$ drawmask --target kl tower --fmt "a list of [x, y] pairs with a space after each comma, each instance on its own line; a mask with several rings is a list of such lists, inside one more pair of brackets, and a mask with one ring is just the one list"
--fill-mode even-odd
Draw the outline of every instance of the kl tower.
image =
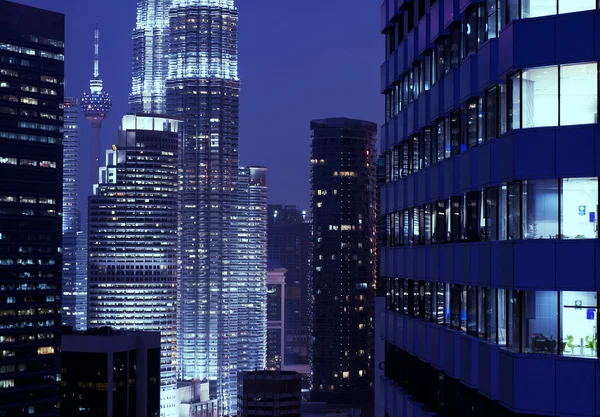
[[112, 108], [112, 101], [108, 93], [103, 91], [103, 82], [99, 73], [99, 32], [98, 27], [96, 24], [95, 35], [95, 47], [94, 70], [93, 77], [90, 81], [90, 93], [84, 93], [81, 101], [81, 109], [86, 118], [90, 123], [92, 130], [92, 157], [90, 162], [91, 176], [93, 184], [98, 183], [98, 170], [102, 161], [100, 160], [101, 156], [101, 131], [102, 123], [109, 114]]

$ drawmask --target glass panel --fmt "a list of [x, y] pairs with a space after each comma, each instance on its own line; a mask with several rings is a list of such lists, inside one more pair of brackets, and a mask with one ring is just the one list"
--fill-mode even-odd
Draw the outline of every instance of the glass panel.
[[463, 216], [462, 215], [462, 203], [463, 201], [462, 197], [451, 197], [451, 213], [450, 230], [451, 242], [459, 242], [463, 240], [462, 231]]
[[431, 220], [431, 206], [432, 205], [428, 204], [424, 206], [424, 244], [429, 245], [431, 242], [432, 227]]
[[432, 80], [432, 76], [431, 72], [432, 68], [432, 57], [431, 53], [426, 53], [424, 59], [423, 77], [424, 83], [424, 89], [425, 91], [429, 91], [432, 83], [431, 80]]
[[443, 39], [437, 42], [437, 72], [438, 80], [442, 78], [445, 73], [445, 43]]
[[402, 176], [406, 176], [410, 174], [410, 160], [409, 145], [409, 141], [404, 141], [402, 144]]
[[480, 228], [481, 222], [479, 217], [481, 213], [479, 205], [481, 197], [481, 192], [469, 192], [466, 196], [466, 240], [472, 242], [479, 241], [480, 232]]
[[445, 325], [447, 326], [451, 324], [451, 289], [450, 284], [443, 284], [445, 289], [444, 292], [445, 296], [444, 307], [444, 317]]
[[420, 208], [416, 207], [412, 209], [413, 223], [413, 240], [412, 245], [416, 245], [420, 243], [420, 216], [419, 209]]
[[484, 120], [485, 116], [484, 111], [484, 101], [483, 97], [479, 97], [477, 101], [478, 105], [477, 131], [477, 139], [478, 143], [482, 143], [484, 139]]
[[596, 0], [559, 0], [559, 4], [558, 11], [561, 14], [582, 11], [587, 10], [591, 10], [596, 8]]
[[507, 132], [508, 121], [507, 116], [507, 86], [503, 84], [499, 86], [500, 90], [499, 113], [499, 119], [500, 117], [499, 124], [500, 129], [499, 136]]
[[415, 135], [417, 136], [413, 136], [411, 147], [412, 147], [412, 172], [418, 172], [420, 168], [420, 149], [419, 145], [420, 139], [419, 135]]
[[497, 111], [498, 87], [494, 87], [486, 92], [486, 96], [485, 101], [486, 105], [486, 109], [485, 113], [486, 117], [486, 140], [495, 139], [497, 136], [498, 120]]
[[451, 29], [451, 68], [457, 68], [460, 64], [460, 59], [461, 55], [460, 54], [461, 32], [461, 24], [458, 24]]
[[477, 288], [477, 333], [479, 338], [485, 338], [486, 325], [485, 322], [485, 312], [486, 314], [485, 305], [486, 301], [485, 292], [485, 288]]
[[432, 317], [432, 283], [430, 282], [424, 282], [424, 319], [430, 321]]
[[548, 126], [558, 126], [558, 66], [550, 66], [524, 70], [522, 78], [523, 124], [523, 128], [541, 127]]
[[558, 295], [556, 291], [524, 291], [523, 352], [545, 354], [558, 354]]
[[[445, 158], [449, 158], [451, 155], [451, 139], [450, 141], [451, 133], [451, 126], [450, 119], [451, 118], [447, 117], [444, 120], [444, 132], [445, 154]], [[460, 121], [458, 121], [458, 126], [460, 129]]]
[[476, 7], [468, 12], [467, 17], [467, 21], [465, 30], [466, 44], [466, 55], [468, 55], [477, 52], [477, 40], [478, 36], [477, 29], [477, 25], [478, 13], [477, 15], [478, 8]]
[[521, 302], [521, 291], [509, 291], [508, 308], [508, 322], [507, 327], [508, 333], [507, 348], [516, 352], [520, 351], [521, 332], [520, 331]]
[[444, 315], [445, 309], [444, 305], [445, 299], [445, 284], [437, 282], [436, 287], [437, 287], [436, 300], [436, 323], [440, 325], [445, 325], [445, 313]]
[[450, 119], [450, 127], [451, 149], [451, 155], [457, 155], [467, 149], [461, 149], [461, 111], [457, 110], [452, 113]]
[[403, 213], [403, 244], [406, 245], [410, 245], [409, 234], [409, 214], [408, 210], [404, 210]]
[[401, 280], [397, 278], [394, 278], [394, 287], [393, 292], [394, 290], [395, 310], [400, 312], [401, 308]]
[[598, 178], [568, 178], [562, 180], [561, 211], [561, 228], [562, 238], [568, 239], [573, 238], [596, 238], [598, 226]]
[[506, 0], [506, 4], [507, 8], [506, 13], [506, 22], [507, 24], [519, 18], [519, 0]]
[[569, 125], [597, 123], [598, 119], [597, 115], [598, 107], [598, 63], [587, 63], [589, 64], [566, 65], [560, 66], [560, 125]]
[[446, 237], [446, 202], [443, 200], [441, 200], [436, 203], [436, 223], [434, 231], [434, 242], [439, 243], [444, 243], [447, 241]]
[[437, 142], [437, 161], [442, 161], [445, 157], [445, 140], [444, 127], [444, 123], [443, 119], [437, 122], [436, 136]]
[[508, 125], [509, 129], [517, 129], [521, 128], [521, 76], [519, 73], [514, 75], [508, 79], [508, 88], [507, 92], [508, 110]]
[[413, 294], [412, 292], [413, 300], [413, 313], [414, 317], [422, 317], [423, 312], [424, 294], [424, 290], [418, 281], [413, 280], [409, 280], [410, 284], [412, 281], [412, 286]]
[[487, 34], [489, 39], [497, 37], [497, 17], [498, 19], [497, 6], [498, 0], [486, 0], [487, 18]]
[[477, 39], [478, 45], [478, 49], [484, 42], [488, 40], [487, 17], [485, 13], [485, 6], [477, 6], [478, 22], [478, 41]]
[[500, 240], [507, 240], [508, 218], [508, 189], [507, 185], [503, 185], [499, 187], [498, 204], [498, 223], [499, 221], [498, 238]]
[[395, 212], [393, 216], [394, 216], [394, 240], [398, 246], [403, 244], [404, 243], [401, 239], [400, 229], [401, 225], [401, 215], [399, 212]]
[[492, 241], [498, 240], [498, 187], [493, 187], [485, 190], [485, 240]]
[[521, 239], [521, 183], [517, 181], [508, 184], [508, 240], [516, 240]]
[[477, 315], [477, 301], [478, 303], [477, 294], [477, 287], [473, 286], [468, 286], [467, 303], [467, 333], [468, 333], [474, 336], [478, 336]]
[[523, 181], [523, 200], [522, 204], [523, 216], [523, 239], [553, 239], [558, 238], [558, 224], [559, 218], [558, 209], [559, 203], [558, 194], [558, 180], [552, 179], [550, 180], [535, 180]]
[[462, 295], [461, 286], [456, 284], [451, 284], [451, 327], [459, 329], [461, 325], [461, 309]]
[[507, 308], [506, 289], [497, 289], [497, 311], [498, 313], [497, 318], [498, 326], [498, 345], [505, 346], [507, 342], [507, 320], [506, 316], [507, 312]]
[[414, 227], [413, 210], [405, 210], [405, 215], [406, 219], [405, 220], [407, 224], [408, 230], [408, 239], [406, 243], [410, 246], [414, 246]]
[[393, 178], [396, 180], [400, 178], [400, 154], [401, 156], [400, 148], [396, 145], [393, 149]]
[[522, 8], [522, 18], [529, 18], [552, 15], [557, 14], [557, 0], [521, 0]]
[[496, 290], [484, 288], [483, 291], [485, 299], [485, 312], [486, 320], [485, 318], [487, 340], [494, 343], [497, 343], [497, 319], [498, 315], [497, 302]]
[[467, 293], [467, 286], [463, 285], [461, 288], [461, 294], [460, 317], [460, 327], [462, 331], [467, 331], [467, 302], [468, 298]]
[[478, 100], [473, 100], [468, 103], [467, 108], [467, 144], [468, 148], [477, 146], [478, 142]]
[[432, 133], [431, 128], [424, 129], [423, 138], [423, 146], [421, 158], [422, 158], [423, 168], [430, 166], [431, 160], [431, 156], [432, 148], [431, 150], [432, 138]]
[[561, 293], [561, 332], [562, 338], [561, 347], [564, 355], [580, 356], [585, 357], [597, 357], [598, 353], [597, 349], [598, 335], [597, 323], [598, 303], [596, 292], [571, 291], [565, 291]]

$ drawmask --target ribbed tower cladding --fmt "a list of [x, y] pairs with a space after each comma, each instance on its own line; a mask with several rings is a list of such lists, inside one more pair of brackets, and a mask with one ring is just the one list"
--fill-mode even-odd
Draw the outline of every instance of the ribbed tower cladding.
[[112, 100], [108, 93], [103, 90], [103, 82], [99, 72], [99, 30], [96, 24], [94, 44], [95, 46], [94, 71], [93, 76], [90, 82], [90, 93], [85, 93], [81, 99], [81, 108], [84, 115], [90, 123], [92, 130], [92, 161], [89, 161], [92, 177], [95, 181], [100, 165], [101, 141], [101, 129], [103, 121], [107, 118], [112, 108]]
[[[179, 374], [182, 379], [208, 379], [211, 383], [211, 390], [219, 401], [222, 415], [236, 415], [236, 375], [239, 370], [263, 369], [265, 361], [266, 320], [265, 316], [266, 244], [253, 256], [262, 266], [253, 268], [244, 259], [255, 239], [264, 239], [254, 231], [242, 232], [240, 224], [251, 211], [240, 212], [240, 201], [244, 201], [250, 182], [240, 175], [238, 154], [239, 94], [237, 30], [238, 13], [233, 0], [175, 0], [170, 11], [169, 78], [167, 82], [167, 112], [184, 120], [181, 155], [182, 173], [180, 191], [180, 228], [178, 292], [179, 307], [178, 316]], [[259, 287], [263, 294], [255, 293]]]
[[78, 106], [78, 100], [74, 98], [65, 98], [64, 107], [63, 165], [63, 215], [62, 219], [63, 233], [63, 276], [62, 321], [63, 325], [70, 326], [77, 330], [85, 330], [86, 326], [87, 310], [86, 303], [87, 291], [84, 276], [82, 281], [78, 280], [77, 267], [77, 237], [80, 230], [80, 215], [78, 207], [78, 156], [79, 150], [78, 119], [79, 115]]
[[165, 96], [165, 83], [168, 72], [168, 46], [169, 24], [169, 9], [173, 0], [138, 0], [136, 26], [132, 34], [134, 52], [133, 59], [132, 84], [132, 91], [129, 98], [130, 107], [132, 112], [157, 113], [164, 114], [166, 109]]
[[99, 170], [101, 180], [89, 202], [89, 327], [110, 326], [118, 330], [161, 331], [161, 417], [178, 416], [176, 397], [176, 350], [177, 244], [177, 168], [180, 121], [159, 116], [131, 115], [124, 116], [118, 142], [107, 154], [107, 164]]

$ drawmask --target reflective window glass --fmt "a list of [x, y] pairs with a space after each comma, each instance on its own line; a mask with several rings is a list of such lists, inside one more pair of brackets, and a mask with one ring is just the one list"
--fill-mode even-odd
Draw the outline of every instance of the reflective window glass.
[[558, 295], [556, 291], [528, 291], [524, 292], [523, 307], [523, 349], [524, 352], [541, 354], [558, 354]]
[[532, 18], [536, 17], [552, 15], [557, 14], [557, 0], [521, 0], [521, 14], [522, 18]]
[[533, 180], [523, 181], [522, 220], [523, 218], [523, 239], [553, 239], [558, 238], [558, 229], [559, 215], [558, 210], [559, 202], [558, 179], [551, 179], [549, 180]]
[[597, 325], [598, 301], [596, 292], [572, 291], [563, 291], [561, 294], [560, 306], [561, 304], [561, 350], [563, 355], [568, 356], [593, 357], [598, 357], [598, 350], [597, 346], [598, 338], [598, 330]]
[[522, 76], [522, 118], [523, 128], [541, 127], [548, 126], [558, 126], [558, 66], [552, 66], [550, 67], [543, 67], [524, 70]]
[[560, 125], [566, 125], [598, 123], [597, 111], [598, 112], [598, 63], [586, 63], [588, 64], [564, 65], [560, 65]]
[[598, 219], [598, 178], [567, 178], [562, 180], [561, 211], [561, 231], [563, 239], [584, 238], [591, 239], [597, 237]]

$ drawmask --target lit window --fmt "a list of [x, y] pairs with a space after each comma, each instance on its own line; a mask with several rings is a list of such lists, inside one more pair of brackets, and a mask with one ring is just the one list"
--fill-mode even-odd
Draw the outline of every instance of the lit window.
[[9, 379], [11, 380], [0, 380], [0, 388], [10, 388], [14, 387], [14, 379]]
[[41, 347], [37, 349], [37, 354], [40, 355], [54, 354], [54, 348], [53, 346], [50, 346], [46, 347]]
[[349, 371], [343, 371], [342, 376], [345, 379], [349, 378], [350, 374]]

